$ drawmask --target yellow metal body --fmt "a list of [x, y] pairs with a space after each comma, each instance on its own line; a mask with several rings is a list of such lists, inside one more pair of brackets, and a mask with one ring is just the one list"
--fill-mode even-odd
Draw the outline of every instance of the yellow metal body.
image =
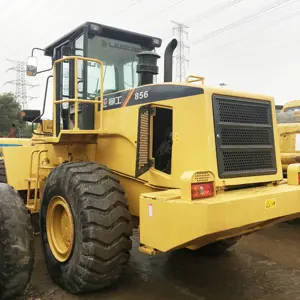
[[193, 75], [189, 75], [186, 79], [186, 83], [190, 83], [201, 82], [204, 86], [205, 78], [203, 77]]
[[300, 123], [286, 123], [284, 124], [278, 124], [278, 130], [280, 142], [280, 147], [282, 167], [284, 171], [286, 171], [289, 164], [295, 163], [299, 163], [300, 161], [300, 150], [299, 146], [298, 137], [300, 134]]
[[225, 192], [212, 199], [206, 199], [194, 202], [182, 200], [180, 190], [176, 190], [142, 195], [140, 202], [140, 242], [152, 248], [162, 251], [168, 251], [173, 249], [195, 245], [199, 247], [217, 240], [252, 232], [285, 220], [292, 219], [300, 215], [300, 200], [299, 202], [300, 188], [298, 185], [294, 186], [285, 184], [267, 187], [241, 189], [243, 190]]
[[0, 158], [3, 157], [3, 149], [9, 147], [9, 148], [14, 147], [28, 146], [32, 144], [32, 140], [31, 139], [27, 139], [11, 138], [0, 138]]
[[42, 120], [42, 124], [38, 124], [38, 127], [36, 131], [40, 133], [42, 132], [47, 133], [51, 133], [52, 135], [53, 131], [53, 124], [52, 120]]
[[[261, 95], [254, 95], [222, 89], [209, 87], [200, 85], [204, 90], [204, 94], [182, 98], [159, 101], [153, 103], [153, 106], [172, 108], [174, 122], [173, 127], [172, 175], [168, 175], [153, 168], [139, 178], [154, 187], [179, 187], [181, 183], [180, 177], [185, 172], [189, 170], [199, 170], [218, 174], [216, 158], [216, 150], [214, 136], [214, 130], [212, 106], [211, 101], [213, 94], [247, 97], [273, 102], [272, 98]], [[134, 178], [136, 160], [137, 114], [139, 105], [104, 111], [103, 115], [105, 128], [108, 133], [100, 137], [97, 144], [97, 150], [96, 161], [105, 164], [118, 173]], [[224, 187], [234, 185], [273, 181], [281, 179], [281, 170], [279, 169], [275, 175], [221, 179], [216, 176], [214, 184], [218, 187]], [[280, 159], [278, 139], [275, 139], [276, 157], [277, 165], [280, 165]], [[200, 87], [196, 84], [173, 84], [174, 86], [181, 85]], [[276, 122], [276, 115], [274, 110], [273, 115], [273, 121]], [[277, 129], [274, 125], [274, 135], [277, 135]], [[188, 151], [188, 155], [183, 154]], [[133, 120], [134, 124], [129, 120]]]
[[[289, 111], [293, 119], [292, 123], [290, 122], [286, 122], [279, 120], [278, 129], [280, 145], [281, 159], [283, 171], [286, 173], [288, 165], [294, 163], [300, 163], [300, 118], [299, 111], [293, 111], [295, 112]], [[285, 104], [284, 105], [281, 111], [282, 114], [288, 115], [288, 109], [296, 109], [300, 108], [300, 100], [293, 100], [295, 101], [290, 101]]]
[[[237, 92], [230, 90], [199, 85], [198, 81], [203, 83], [203, 77], [192, 76], [184, 83], [171, 83], [153, 84], [129, 90], [123, 106], [117, 108], [104, 110], [104, 104], [110, 96], [101, 94], [98, 100], [78, 99], [77, 92], [74, 99], [53, 100], [53, 104], [72, 101], [78, 109], [78, 102], [95, 103], [95, 130], [81, 130], [78, 126], [78, 114], [75, 109], [75, 127], [68, 130], [63, 130], [56, 136], [56, 117], [54, 104], [53, 124], [53, 136], [33, 136], [31, 143], [18, 147], [3, 147], [8, 183], [20, 191], [27, 191], [27, 206], [33, 212], [38, 212], [45, 182], [50, 171], [63, 162], [77, 160], [92, 161], [108, 166], [118, 177], [126, 192], [131, 214], [140, 218], [141, 242], [141, 250], [150, 254], [157, 250], [166, 251], [180, 247], [194, 248], [224, 238], [251, 232], [285, 219], [294, 218], [300, 212], [300, 188], [297, 180], [299, 165], [291, 166], [289, 182], [282, 182], [282, 175], [277, 126], [273, 126], [275, 157], [277, 170], [274, 174], [226, 178], [219, 178], [218, 173], [213, 115], [212, 98], [213, 94], [250, 98], [271, 103], [273, 124], [277, 124], [274, 101], [272, 97]], [[127, 105], [129, 97], [134, 94], [139, 94], [140, 89], [167, 85], [170, 90], [180, 87], [193, 87], [197, 92], [193, 95], [148, 101], [151, 106], [171, 109], [173, 117], [172, 173], [167, 174], [152, 167], [137, 179], [135, 175], [137, 154], [138, 114], [141, 104]], [[55, 199], [50, 207], [48, 227], [54, 232], [57, 222], [62, 226], [66, 227], [62, 220], [67, 215], [67, 228], [73, 222], [63, 199]], [[57, 229], [52, 235], [52, 251], [61, 262], [68, 257], [69, 242], [72, 231], [59, 235], [62, 230]], [[191, 183], [213, 182], [215, 197], [195, 201], [191, 200]], [[56, 71], [56, 64], [68, 59], [93, 61], [102, 66], [101, 61], [78, 57], [68, 57], [53, 64]], [[246, 184], [263, 186], [248, 188], [242, 188]], [[100, 67], [101, 88], [103, 83], [103, 71]], [[240, 186], [237, 190], [227, 191], [228, 188]], [[150, 117], [150, 129], [154, 122]], [[150, 130], [150, 142], [154, 133]], [[150, 143], [150, 150], [154, 146]]]

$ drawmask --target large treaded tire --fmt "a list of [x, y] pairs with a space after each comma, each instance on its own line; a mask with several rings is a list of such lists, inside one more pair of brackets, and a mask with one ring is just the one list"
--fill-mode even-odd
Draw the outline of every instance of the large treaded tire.
[[14, 189], [5, 183], [0, 183], [0, 299], [5, 299], [10, 298], [19, 294], [25, 289], [30, 279], [32, 273], [34, 260], [33, 230], [30, 221], [30, 216], [22, 200]]
[[0, 183], [7, 183], [6, 172], [5, 167], [4, 160], [1, 159], [0, 162]]
[[241, 238], [241, 236], [236, 236], [238, 237], [233, 237], [218, 241], [215, 242], [204, 246], [198, 249], [197, 252], [199, 252], [201, 254], [209, 256], [218, 256], [222, 254], [227, 250], [236, 244]]
[[[121, 275], [125, 266], [129, 261], [132, 244], [130, 237], [132, 233], [132, 218], [129, 212], [123, 189], [113, 174], [105, 167], [92, 162], [68, 162], [58, 166], [50, 173], [45, 186], [41, 208], [40, 226], [46, 264], [53, 281], [72, 294], [85, 293], [99, 290], [115, 282]], [[74, 226], [74, 235], [73, 248], [68, 260], [62, 263], [57, 260], [52, 253], [48, 242], [46, 226], [47, 207], [54, 196], [61, 196], [68, 202], [73, 216]]]

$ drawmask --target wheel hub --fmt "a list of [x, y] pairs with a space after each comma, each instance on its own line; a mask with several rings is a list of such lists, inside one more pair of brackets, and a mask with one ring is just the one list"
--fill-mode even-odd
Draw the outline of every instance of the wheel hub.
[[62, 262], [66, 261], [69, 257], [71, 253], [73, 246], [74, 230], [74, 226], [72, 213], [69, 205], [65, 199], [60, 196], [54, 196], [51, 200], [47, 209], [46, 222], [46, 228], [48, 240], [51, 251], [54, 256], [58, 261]]

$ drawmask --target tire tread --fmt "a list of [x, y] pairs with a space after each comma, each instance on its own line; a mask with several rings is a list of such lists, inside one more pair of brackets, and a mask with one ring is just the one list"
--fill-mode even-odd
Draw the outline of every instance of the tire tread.
[[3, 299], [9, 298], [17, 295], [23, 291], [27, 285], [30, 279], [33, 270], [34, 258], [33, 231], [29, 214], [25, 206], [23, 201], [12, 187], [4, 183], [0, 183], [0, 246], [3, 250], [3, 261], [0, 261], [0, 298]]
[[3, 159], [1, 159], [0, 162], [0, 183], [7, 183], [7, 179], [6, 175], [5, 164]]
[[80, 213], [75, 217], [81, 226], [81, 230], [80, 234], [82, 239], [78, 264], [73, 266], [71, 274], [62, 278], [53, 278], [58, 284], [69, 291], [74, 294], [94, 291], [109, 285], [116, 281], [121, 275], [125, 266], [129, 260], [132, 246], [132, 242], [130, 238], [132, 234], [132, 223], [131, 216], [128, 209], [128, 205], [124, 190], [115, 176], [111, 173], [107, 167], [91, 162], [79, 162], [64, 163], [55, 168], [49, 175], [45, 188], [45, 194], [48, 189], [60, 187], [65, 191], [68, 199], [76, 197], [74, 201], [80, 209]]

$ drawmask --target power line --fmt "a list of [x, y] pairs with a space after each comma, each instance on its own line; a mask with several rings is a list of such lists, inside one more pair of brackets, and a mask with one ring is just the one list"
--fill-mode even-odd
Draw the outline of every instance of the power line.
[[230, 0], [225, 3], [223, 3], [219, 5], [217, 5], [209, 9], [194, 17], [193, 19], [197, 19], [196, 20], [189, 22], [190, 21], [185, 21], [185, 23], [189, 24], [190, 27], [208, 18], [213, 16], [218, 13], [223, 11], [245, 0]]
[[[262, 28], [260, 28], [250, 33], [250, 34], [262, 32], [263, 31], [279, 24], [284, 21], [289, 20], [292, 18], [300, 15], [300, 11], [296, 11], [275, 21], [273, 24], [265, 26]], [[218, 46], [209, 50], [208, 50], [207, 54], [201, 55], [201, 58], [206, 57], [207, 55], [212, 53], [220, 49], [228, 48], [229, 47], [241, 41], [245, 40], [249, 40], [249, 34], [247, 35], [241, 36], [241, 37], [228, 43]]]
[[172, 3], [164, 8], [163, 8], [160, 10], [156, 12], [155, 11], [155, 15], [159, 14], [172, 8], [177, 5], [182, 3], [183, 2], [187, 0], [178, 0], [176, 1], [173, 3]]
[[237, 21], [233, 22], [228, 25], [224, 27], [211, 32], [211, 33], [204, 35], [203, 37], [192, 43], [192, 45], [195, 45], [201, 42], [227, 31], [252, 21], [277, 9], [289, 3], [290, 4], [295, 2], [299, 0], [280, 0], [270, 5], [268, 5], [252, 14], [248, 16]]
[[[36, 36], [35, 37], [37, 41], [41, 36], [45, 35], [45, 29], [44, 31], [45, 25], [46, 27], [49, 22], [47, 22], [51, 20], [58, 14], [57, 7], [54, 6], [54, 9], [49, 12], [48, 13], [47, 18], [43, 18], [39, 19], [35, 18], [36, 22], [33, 23], [32, 27], [27, 28], [26, 31], [22, 30], [19, 36], [12, 36], [9, 38], [5, 38], [4, 40], [4, 44], [0, 45], [3, 47], [10, 45], [13, 41], [17, 40], [22, 36], [26, 35], [26, 33], [30, 33], [34, 31], [41, 31], [41, 34], [40, 34]], [[64, 10], [64, 7], [68, 7], [68, 4], [72, 2], [72, 0], [65, 0], [65, 2], [61, 4], [60, 10]], [[11, 21], [15, 24], [17, 22]], [[57, 23], [56, 23], [56, 25], [62, 25]], [[61, 26], [57, 26], [58, 28]]]
[[114, 14], [115, 16], [120, 14], [121, 13], [134, 6], [140, 2], [144, 0], [137, 0], [132, 3], [121, 9], [121, 10]]
[[[196, 20], [195, 20], [190, 23], [189, 22], [188, 20], [187, 20], [182, 23], [189, 24], [189, 27], [191, 27], [205, 19], [206, 19], [216, 14], [241, 2], [246, 0], [229, 0], [227, 3], [215, 6], [209, 9], [194, 17], [192, 18], [195, 19], [196, 17]], [[176, 5], [181, 3], [187, 0], [179, 0], [158, 12], [155, 13], [156, 15]], [[168, 34], [161, 39], [165, 39], [169, 37], [170, 37]]]
[[[213, 7], [194, 17], [192, 18], [195, 19], [195, 18], [198, 20], [191, 21], [191, 23], [187, 20], [182, 23], [189, 24], [189, 27], [193, 26], [195, 24], [200, 22], [205, 19], [210, 17], [217, 13], [218, 13], [239, 3], [246, 0], [228, 0], [227, 3], [219, 5]], [[164, 8], [154, 13], [155, 15], [156, 16], [161, 13], [171, 9], [172, 8], [177, 5], [187, 0], [177, 0]]]
[[[265, 46], [269, 46], [273, 52], [276, 50], [281, 50], [280, 52], [276, 52], [281, 54], [285, 57], [287, 53], [290, 53], [290, 51], [286, 52], [286, 50], [295, 50], [295, 48], [298, 53], [299, 51], [300, 50], [296, 47], [298, 46], [299, 48], [300, 42], [299, 44], [300, 40], [299, 38], [294, 40], [285, 42], [279, 41], [278, 43], [272, 44], [266, 43]], [[265, 47], [263, 47], [262, 46], [261, 51], [266, 50], [269, 52], [269, 49]], [[242, 50], [246, 50], [249, 48], [245, 48], [245, 46]], [[283, 47], [283, 51], [282, 49]]]
[[[148, 25], [154, 22], [157, 16], [162, 13], [168, 11], [174, 7], [188, 0], [178, 0], [174, 2], [173, 2], [161, 9], [152, 13], [151, 16], [151, 17], [147, 23], [147, 25]], [[163, 37], [161, 37], [162, 40], [170, 37], [170, 35], [166, 35]], [[140, 22], [141, 21], [136, 21], [138, 22], [133, 23], [133, 25]], [[147, 19], [147, 16], [146, 17]]]
[[185, 50], [189, 48], [187, 44], [186, 45], [188, 38], [187, 26], [182, 23], [177, 23], [179, 22], [171, 21], [177, 26], [173, 27], [173, 34], [177, 37], [178, 43], [178, 47], [177, 47], [175, 56], [176, 60], [176, 80], [179, 80], [180, 82], [185, 78], [186, 74], [186, 64], [188, 61], [185, 56]]

